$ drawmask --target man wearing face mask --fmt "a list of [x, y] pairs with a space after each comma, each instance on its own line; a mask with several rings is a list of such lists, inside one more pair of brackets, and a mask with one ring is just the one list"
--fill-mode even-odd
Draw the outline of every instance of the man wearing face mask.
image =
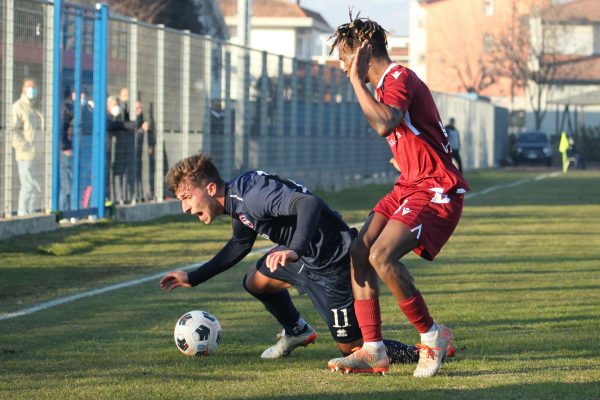
[[129, 181], [130, 171], [131, 152], [133, 148], [133, 144], [135, 127], [135, 122], [124, 120], [119, 98], [115, 96], [109, 96], [107, 100], [107, 157], [110, 167], [110, 175], [108, 180], [110, 197], [111, 201], [122, 204], [128, 201], [131, 197], [132, 182]]
[[11, 142], [15, 152], [15, 158], [17, 162], [20, 186], [18, 201], [18, 209], [17, 214], [21, 216], [33, 213], [37, 205], [36, 203], [41, 191], [40, 185], [33, 176], [33, 167], [36, 156], [36, 144], [40, 141], [43, 130], [43, 116], [36, 108], [36, 99], [38, 95], [38, 89], [35, 80], [28, 78], [24, 80], [20, 98], [12, 105], [11, 136]]

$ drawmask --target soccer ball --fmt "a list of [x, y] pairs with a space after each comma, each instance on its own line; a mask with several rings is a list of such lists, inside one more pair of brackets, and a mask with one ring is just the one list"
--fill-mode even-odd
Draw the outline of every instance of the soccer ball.
[[212, 315], [205, 311], [195, 310], [185, 314], [177, 321], [174, 331], [174, 338], [177, 348], [184, 354], [188, 356], [202, 356], [211, 354], [215, 352], [221, 338], [221, 329], [219, 321]]

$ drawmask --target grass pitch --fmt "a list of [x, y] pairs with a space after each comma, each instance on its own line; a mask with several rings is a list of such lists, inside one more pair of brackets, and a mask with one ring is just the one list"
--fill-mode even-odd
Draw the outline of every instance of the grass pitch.
[[[413, 365], [392, 366], [388, 377], [333, 374], [326, 369], [327, 360], [339, 355], [327, 329], [305, 296], [292, 295], [303, 315], [321, 334], [316, 346], [298, 350], [285, 360], [265, 361], [258, 355], [273, 342], [278, 326], [259, 303], [241, 289], [241, 279], [255, 256], [197, 288], [163, 292], [154, 281], [57, 306], [33, 314], [0, 321], [0, 399], [343, 399], [433, 399], [442, 398], [485, 399], [600, 399], [600, 227], [600, 171], [576, 171], [535, 181], [546, 170], [519, 171], [487, 171], [467, 174], [475, 195], [468, 199], [460, 225], [435, 262], [429, 263], [411, 255], [405, 259], [427, 301], [434, 318], [453, 328], [456, 337], [457, 355], [435, 378], [420, 380], [412, 378]], [[223, 218], [209, 228], [186, 216], [174, 216], [146, 223], [102, 223], [19, 237], [0, 243], [0, 315], [65, 296], [144, 276], [205, 259], [221, 247], [230, 234], [228, 219]], [[216, 355], [203, 358], [188, 358], [178, 352], [171, 336], [177, 317], [192, 309], [206, 309], [218, 317], [223, 328], [223, 339]], [[336, 193], [321, 193], [350, 223], [363, 220], [369, 209], [390, 186], [373, 186]], [[411, 343], [419, 338], [397, 308], [393, 299], [386, 290], [381, 299], [385, 336]], [[476, 194], [488, 188], [499, 188], [486, 194]], [[518, 187], [508, 185], [525, 179]]]

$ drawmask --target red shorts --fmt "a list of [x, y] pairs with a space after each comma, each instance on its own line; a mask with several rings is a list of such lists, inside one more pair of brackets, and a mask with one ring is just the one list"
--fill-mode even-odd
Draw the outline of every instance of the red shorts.
[[396, 185], [393, 190], [381, 199], [372, 211], [382, 215], [386, 218], [400, 221], [412, 231], [417, 233], [417, 238], [421, 244], [412, 250], [420, 256], [428, 260], [433, 260], [450, 237], [458, 224], [462, 213], [464, 198], [462, 194], [447, 195], [429, 191], [407, 191]]

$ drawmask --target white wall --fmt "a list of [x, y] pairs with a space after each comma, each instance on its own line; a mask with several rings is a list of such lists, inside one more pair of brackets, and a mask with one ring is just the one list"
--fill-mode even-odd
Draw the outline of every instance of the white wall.
[[600, 54], [600, 24], [598, 24], [594, 26], [594, 38], [593, 40], [594, 54]]
[[289, 57], [294, 57], [296, 54], [296, 34], [294, 29], [277, 29], [271, 28], [267, 29], [253, 28], [251, 32], [251, 38], [252, 48], [266, 51], [272, 53]]
[[570, 25], [568, 26], [549, 26], [545, 27], [546, 42], [550, 47], [554, 41], [554, 46], [558, 54], [573, 55], [590, 55], [594, 54], [594, 25]]
[[448, 122], [449, 118], [455, 118], [457, 128], [459, 132], [461, 141], [461, 157], [464, 169], [473, 169], [497, 167], [501, 161], [508, 156], [508, 110], [497, 107], [488, 102], [468, 99], [460, 96], [433, 92], [433, 96], [444, 125]]
[[417, 0], [410, 0], [409, 7], [409, 38], [410, 42], [409, 55], [409, 61], [410, 67], [423, 81], [427, 82], [427, 71], [425, 59], [427, 50], [426, 17], [426, 12], [425, 8], [421, 6]]

